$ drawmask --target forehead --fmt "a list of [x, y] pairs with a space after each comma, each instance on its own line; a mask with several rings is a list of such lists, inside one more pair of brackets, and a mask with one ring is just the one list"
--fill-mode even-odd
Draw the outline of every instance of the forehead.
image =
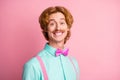
[[55, 13], [54, 13], [49, 16], [49, 20], [65, 20], [65, 18], [64, 14], [60, 13], [62, 12], [57, 12]]

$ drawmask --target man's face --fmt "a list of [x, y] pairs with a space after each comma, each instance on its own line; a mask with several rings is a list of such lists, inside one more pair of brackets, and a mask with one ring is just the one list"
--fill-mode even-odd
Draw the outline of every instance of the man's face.
[[59, 43], [57, 42], [63, 42], [64, 44], [64, 40], [67, 35], [67, 33], [69, 30], [66, 22], [65, 17], [62, 13], [58, 12], [56, 13], [54, 13], [50, 15], [49, 20], [49, 21], [47, 29], [48, 30], [49, 42], [52, 42], [50, 41], [57, 43], [55, 42]]

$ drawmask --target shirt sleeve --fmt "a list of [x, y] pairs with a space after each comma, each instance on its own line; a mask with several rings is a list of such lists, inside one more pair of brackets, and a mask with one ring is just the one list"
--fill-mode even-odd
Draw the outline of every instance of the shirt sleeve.
[[23, 80], [43, 80], [39, 78], [41, 77], [40, 76], [35, 67], [33, 64], [28, 64], [27, 62], [24, 66], [23, 70], [22, 79]]
[[22, 80], [33, 80], [34, 78], [34, 71], [33, 66], [29, 64], [25, 64], [24, 67], [23, 71]]

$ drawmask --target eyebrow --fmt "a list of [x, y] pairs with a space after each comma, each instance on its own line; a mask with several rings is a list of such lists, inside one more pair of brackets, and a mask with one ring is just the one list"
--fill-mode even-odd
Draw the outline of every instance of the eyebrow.
[[[55, 19], [49, 19], [49, 23], [51, 21], [55, 21]], [[60, 20], [65, 20], [65, 18], [60, 18]]]

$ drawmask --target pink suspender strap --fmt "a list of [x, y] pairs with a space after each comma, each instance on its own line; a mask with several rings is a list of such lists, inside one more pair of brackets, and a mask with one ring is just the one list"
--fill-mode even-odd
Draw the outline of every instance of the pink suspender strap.
[[41, 58], [39, 57], [41, 56], [36, 56], [36, 57], [38, 60], [40, 64], [43, 74], [44, 80], [48, 80], [48, 78], [44, 64]]
[[76, 75], [76, 80], [79, 80], [79, 76], [76, 68], [71, 57], [69, 57], [70, 60], [74, 68]]

